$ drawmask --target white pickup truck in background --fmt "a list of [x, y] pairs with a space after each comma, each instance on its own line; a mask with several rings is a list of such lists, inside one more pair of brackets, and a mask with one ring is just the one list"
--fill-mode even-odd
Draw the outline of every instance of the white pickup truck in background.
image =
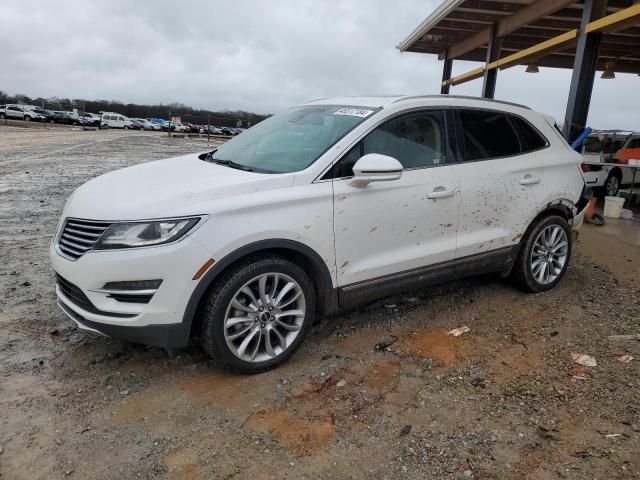
[[[615, 196], [620, 188], [633, 186], [634, 178], [634, 168], [618, 162], [617, 152], [622, 149], [633, 149], [640, 148], [640, 132], [613, 130], [594, 130], [587, 138], [582, 147], [582, 153], [589, 170], [584, 175], [587, 185], [599, 193], [604, 195]], [[635, 184], [640, 185], [640, 174], [636, 174]]]

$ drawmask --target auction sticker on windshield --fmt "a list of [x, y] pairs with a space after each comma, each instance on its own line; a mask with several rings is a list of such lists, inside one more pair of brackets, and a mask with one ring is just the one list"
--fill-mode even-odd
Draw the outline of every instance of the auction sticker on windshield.
[[354, 116], [364, 118], [368, 117], [374, 110], [359, 109], [351, 108], [342, 108], [333, 113], [335, 115], [339, 115]]

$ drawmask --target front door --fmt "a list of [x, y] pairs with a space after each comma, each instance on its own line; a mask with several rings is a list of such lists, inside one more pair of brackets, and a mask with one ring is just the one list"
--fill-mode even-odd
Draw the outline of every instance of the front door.
[[[445, 110], [425, 110], [399, 116], [377, 127], [347, 153], [332, 169], [334, 189], [334, 224], [337, 280], [340, 287], [454, 260], [460, 198], [460, 165], [451, 163], [445, 124]], [[351, 186], [352, 167], [359, 158], [367, 153], [377, 153], [390, 156], [398, 160], [404, 168], [401, 178], [394, 181], [369, 183], [366, 187]]]

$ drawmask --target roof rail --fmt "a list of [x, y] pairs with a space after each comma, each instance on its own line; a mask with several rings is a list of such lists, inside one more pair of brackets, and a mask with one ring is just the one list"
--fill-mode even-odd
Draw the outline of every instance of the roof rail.
[[440, 95], [426, 95], [408, 96], [400, 98], [391, 103], [396, 103], [408, 100], [427, 98], [450, 98], [459, 99], [472, 100], [495, 103], [513, 106], [526, 109], [531, 111], [531, 108], [524, 105], [506, 101], [491, 99], [480, 97], [467, 96], [459, 95], [447, 95], [442, 94]]

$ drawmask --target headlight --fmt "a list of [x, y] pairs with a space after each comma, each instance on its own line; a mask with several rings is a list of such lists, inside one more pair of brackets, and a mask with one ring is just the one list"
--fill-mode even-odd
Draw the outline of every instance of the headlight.
[[100, 250], [126, 248], [152, 246], [170, 243], [176, 241], [182, 237], [197, 224], [200, 218], [191, 218], [173, 219], [145, 222], [117, 223], [112, 224], [102, 235], [93, 247], [94, 250]]

